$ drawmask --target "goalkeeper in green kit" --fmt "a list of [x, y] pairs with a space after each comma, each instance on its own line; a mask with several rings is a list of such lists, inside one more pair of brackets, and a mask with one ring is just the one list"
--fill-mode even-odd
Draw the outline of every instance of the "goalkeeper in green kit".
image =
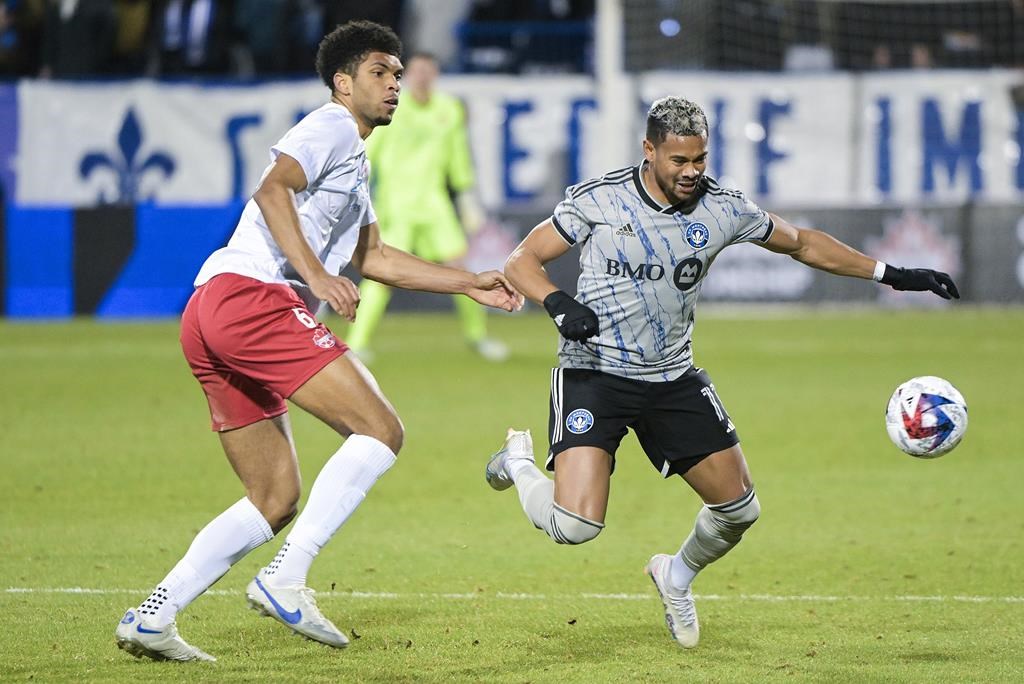
[[[440, 70], [437, 61], [431, 54], [413, 54], [407, 62], [402, 84], [401, 106], [389, 126], [377, 128], [365, 143], [370, 162], [373, 199], [383, 239], [390, 245], [437, 263], [456, 263], [465, 256], [468, 246], [466, 234], [476, 232], [484, 218], [472, 191], [474, 176], [465, 125], [464, 111], [458, 99], [432, 89]], [[370, 340], [388, 304], [391, 289], [380, 283], [364, 280], [360, 286], [360, 301], [356, 320], [346, 334], [347, 344], [365, 361], [370, 361]], [[480, 305], [466, 297], [455, 297], [454, 302], [466, 341], [478, 354], [491, 361], [503, 361], [508, 355], [505, 345], [486, 336], [486, 313]]]

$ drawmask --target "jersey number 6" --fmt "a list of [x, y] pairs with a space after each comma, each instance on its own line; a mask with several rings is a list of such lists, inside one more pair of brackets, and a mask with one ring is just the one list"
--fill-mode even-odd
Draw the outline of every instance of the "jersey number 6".
[[306, 328], [313, 329], [317, 327], [317, 322], [306, 310], [300, 307], [296, 307], [291, 310], [300, 323], [302, 323]]

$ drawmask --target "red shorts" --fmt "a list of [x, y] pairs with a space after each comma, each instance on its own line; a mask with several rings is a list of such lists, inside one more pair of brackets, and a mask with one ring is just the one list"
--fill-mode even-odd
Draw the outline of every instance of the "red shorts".
[[288, 285], [268, 283], [240, 275], [220, 274], [196, 289], [183, 312], [180, 338], [185, 357], [208, 399], [213, 431], [222, 431], [239, 428], [287, 412], [285, 399], [329, 363], [345, 353], [348, 347], [334, 336], [324, 324], [318, 322], [295, 292]]

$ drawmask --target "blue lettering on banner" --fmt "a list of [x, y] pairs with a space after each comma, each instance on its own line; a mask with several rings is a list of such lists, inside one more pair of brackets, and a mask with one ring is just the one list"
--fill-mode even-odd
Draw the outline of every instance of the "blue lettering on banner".
[[773, 120], [780, 115], [788, 115], [791, 110], [791, 102], [778, 103], [770, 100], [762, 100], [759, 109], [759, 120], [764, 132], [764, 138], [758, 143], [757, 152], [757, 186], [759, 194], [768, 195], [771, 191], [769, 180], [768, 169], [771, 164], [788, 156], [776, 150], [771, 147], [771, 132]]
[[960, 131], [959, 140], [952, 142], [947, 140], [943, 127], [939, 102], [929, 97], [922, 102], [923, 136], [923, 166], [922, 189], [927, 195], [935, 191], [934, 164], [941, 163], [945, 166], [950, 182], [956, 180], [957, 168], [962, 158], [968, 164], [970, 171], [970, 193], [974, 194], [982, 190], [983, 183], [982, 170], [980, 164], [981, 142], [981, 102], [969, 102], [964, 106]]
[[13, 317], [36, 317], [40, 318], [65, 317], [73, 314], [73, 212], [70, 208], [48, 209], [28, 209], [12, 205], [7, 208], [5, 256], [7, 260], [6, 314]]
[[578, 183], [582, 180], [581, 163], [581, 139], [582, 135], [581, 114], [584, 110], [595, 110], [597, 106], [596, 100], [591, 97], [574, 99], [570, 105], [570, 113], [568, 127], [568, 174], [567, 185], [573, 185]]
[[228, 120], [225, 131], [232, 157], [232, 169], [231, 198], [236, 199], [243, 196], [244, 172], [243, 158], [239, 141], [241, 132], [247, 128], [258, 125], [263, 122], [263, 117], [257, 114], [234, 116]]
[[713, 101], [709, 135], [710, 139], [710, 154], [712, 160], [711, 166], [714, 170], [714, 174], [719, 177], [727, 175], [727, 153], [723, 122], [725, 120], [727, 103], [724, 99], [719, 98]]
[[533, 103], [528, 101], [509, 101], [505, 103], [505, 115], [503, 125], [503, 182], [506, 199], [512, 201], [532, 200], [536, 193], [516, 186], [513, 179], [514, 166], [522, 160], [530, 156], [528, 151], [517, 144], [513, 134], [513, 123], [516, 118], [533, 110]]
[[876, 100], [878, 116], [877, 131], [876, 186], [879, 191], [888, 195], [892, 189], [891, 164], [891, 140], [892, 132], [891, 109], [891, 99], [887, 97], [881, 97]]

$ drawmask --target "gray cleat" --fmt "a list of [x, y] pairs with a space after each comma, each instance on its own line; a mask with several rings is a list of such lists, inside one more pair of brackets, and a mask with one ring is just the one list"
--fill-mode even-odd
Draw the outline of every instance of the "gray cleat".
[[657, 554], [651, 558], [645, 570], [655, 584], [664, 606], [666, 623], [673, 638], [683, 648], [693, 648], [699, 643], [699, 625], [693, 597], [690, 589], [680, 590], [672, 585], [670, 579], [670, 568], [672, 557], [666, 554]]

